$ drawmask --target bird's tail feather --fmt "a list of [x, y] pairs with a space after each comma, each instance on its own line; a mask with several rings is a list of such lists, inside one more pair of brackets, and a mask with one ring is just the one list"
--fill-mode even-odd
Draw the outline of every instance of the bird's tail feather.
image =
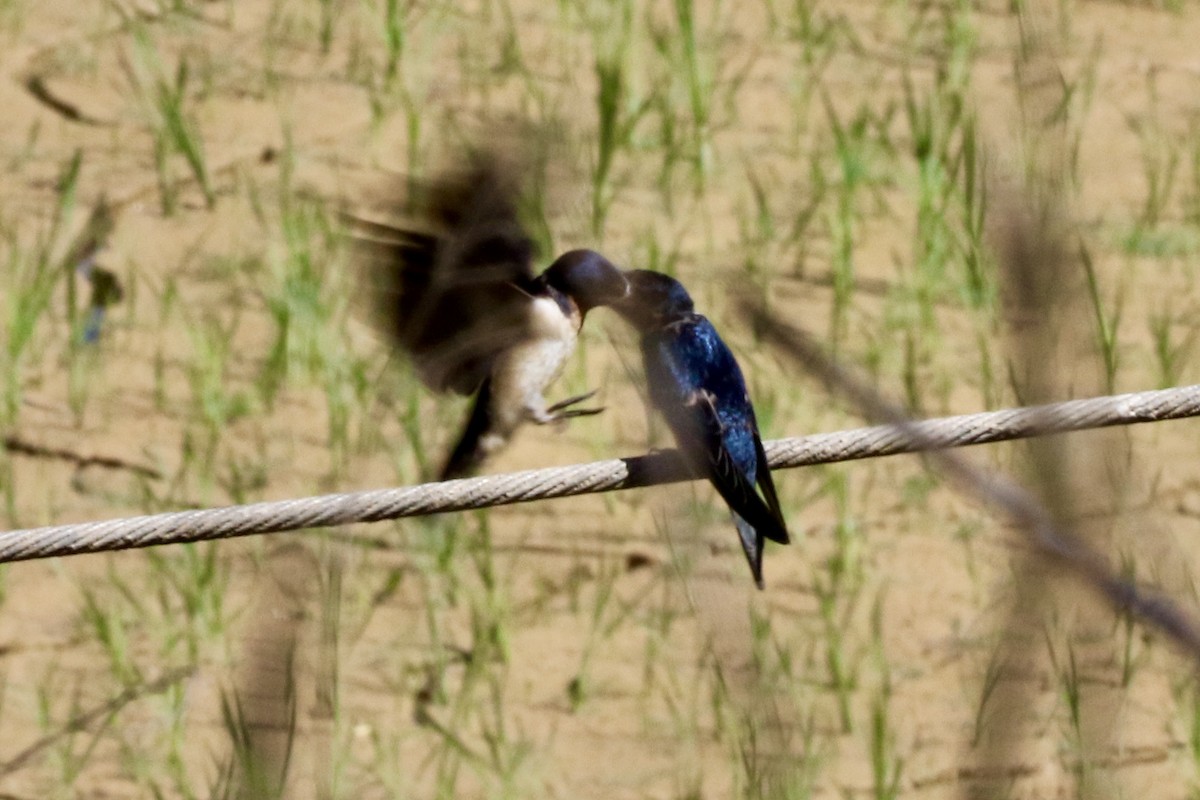
[[733, 520], [737, 528], [741, 545], [745, 554], [757, 587], [760, 591], [765, 588], [762, 571], [762, 565], [764, 538], [759, 532], [737, 513], [733, 513]]
[[490, 398], [490, 379], [485, 379], [475, 397], [472, 409], [465, 426], [439, 475], [439, 480], [447, 480], [469, 476], [475, 473], [485, 460], [487, 453], [481, 446], [481, 440], [491, 427]]

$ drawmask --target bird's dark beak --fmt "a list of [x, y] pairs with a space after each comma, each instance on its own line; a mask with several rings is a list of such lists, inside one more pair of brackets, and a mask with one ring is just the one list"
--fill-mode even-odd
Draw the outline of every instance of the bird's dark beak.
[[618, 270], [617, 273], [619, 280], [611, 281], [607, 287], [605, 295], [601, 304], [614, 308], [618, 308], [627, 303], [632, 296], [632, 283], [624, 272]]
[[637, 291], [636, 281], [630, 279], [628, 271], [625, 275], [625, 290], [623, 294], [613, 300], [609, 305], [615, 312], [636, 327], [642, 327], [646, 320], [648, 310], [645, 296]]
[[632, 284], [626, 275], [622, 274], [622, 290], [616, 299], [615, 303], [620, 303], [628, 300], [632, 294]]

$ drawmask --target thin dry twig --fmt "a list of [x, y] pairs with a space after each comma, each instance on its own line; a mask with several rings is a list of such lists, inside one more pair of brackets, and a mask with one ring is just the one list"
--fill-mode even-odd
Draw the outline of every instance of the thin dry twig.
[[930, 462], [962, 490], [1008, 517], [1015, 526], [1027, 533], [1038, 549], [1081, 577], [1119, 610], [1126, 611], [1165, 633], [1200, 663], [1200, 627], [1169, 598], [1141, 588], [1117, 575], [1106, 558], [1062, 523], [1055, 520], [1032, 494], [1008, 478], [985, 471], [961, 454], [937, 448], [942, 446], [926, 435], [913, 419], [865, 383], [842, 368], [826, 355], [819, 343], [805, 332], [780, 321], [757, 305], [746, 303], [743, 308], [759, 330], [785, 354], [833, 390], [848, 397], [866, 417], [897, 426], [922, 447]]

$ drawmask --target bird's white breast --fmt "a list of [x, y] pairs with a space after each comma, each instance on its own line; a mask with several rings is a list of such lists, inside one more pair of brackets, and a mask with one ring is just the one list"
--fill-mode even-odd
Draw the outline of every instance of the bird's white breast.
[[536, 298], [531, 305], [531, 338], [505, 351], [497, 360], [492, 373], [492, 405], [494, 425], [509, 432], [525, 420], [544, 421], [546, 404], [543, 394], [546, 389], [561, 373], [576, 344], [578, 333], [577, 322], [565, 315], [557, 302], [550, 298]]

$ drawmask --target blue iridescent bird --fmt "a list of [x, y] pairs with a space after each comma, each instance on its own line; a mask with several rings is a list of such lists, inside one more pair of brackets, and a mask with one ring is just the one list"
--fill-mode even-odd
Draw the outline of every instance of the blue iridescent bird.
[[467, 423], [439, 474], [442, 480], [470, 475], [506, 444], [523, 422], [543, 424], [602, 411], [572, 407], [592, 396], [592, 392], [548, 405], [544, 395], [573, 352], [587, 311], [626, 297], [629, 285], [622, 271], [597, 252], [577, 249], [560, 255], [540, 276], [533, 273], [536, 246], [518, 220], [516, 183], [494, 158], [480, 155], [469, 170], [441, 177], [426, 189], [420, 209], [422, 231], [354, 220], [355, 226], [368, 235], [359, 239], [377, 268], [371, 270], [376, 310], [387, 336], [411, 357], [422, 381], [433, 390], [476, 395]]
[[638, 330], [651, 403], [660, 411], [672, 431], [684, 459], [697, 476], [707, 478], [730, 507], [745, 554], [758, 589], [763, 589], [762, 564], [764, 537], [781, 544], [789, 544], [789, 536], [767, 462], [744, 377], [734, 357], [710, 322], [695, 311], [693, 302], [683, 285], [669, 276], [649, 270], [626, 271], [630, 286], [629, 297], [612, 307]]

